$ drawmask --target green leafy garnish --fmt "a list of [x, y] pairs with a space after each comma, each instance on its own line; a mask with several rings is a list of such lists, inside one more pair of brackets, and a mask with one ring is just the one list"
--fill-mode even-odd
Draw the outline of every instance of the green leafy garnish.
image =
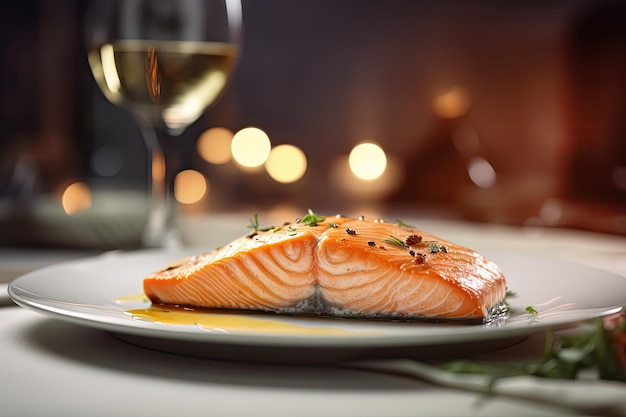
[[277, 229], [273, 226], [265, 227], [263, 228], [259, 227], [258, 213], [255, 213], [253, 217], [253, 218], [250, 219], [250, 223], [247, 227], [250, 229], [252, 229], [254, 233], [261, 232], [270, 231], [268, 230]]
[[456, 373], [484, 374], [492, 377], [492, 382], [500, 378], [521, 375], [530, 375], [547, 378], [578, 379], [584, 370], [591, 370], [596, 372], [599, 379], [621, 381], [626, 382], [626, 317], [623, 312], [613, 316], [596, 319], [586, 327], [575, 333], [569, 333], [557, 338], [552, 332], [547, 332], [546, 342], [543, 357], [534, 360], [522, 361], [512, 363], [488, 362], [479, 362], [466, 360], [454, 361], [443, 366], [445, 370]]
[[525, 311], [530, 314], [538, 314], [538, 312], [534, 307], [529, 305], [525, 307]]
[[325, 217], [316, 214], [310, 209], [309, 208], [308, 213], [308, 214], [301, 218], [299, 222], [299, 223], [303, 223], [309, 225], [307, 226], [316, 227], [319, 222], [323, 222], [325, 218]]
[[408, 246], [405, 242], [398, 238], [394, 236], [390, 236], [382, 241], [385, 243], [388, 243], [393, 245], [398, 246], [402, 248], [408, 248]]
[[507, 288], [506, 290], [505, 297], [506, 298], [513, 298], [517, 297], [517, 293]]
[[398, 219], [396, 219], [394, 224], [402, 228], [409, 230], [415, 229], [415, 227], [411, 225], [409, 225]]
[[427, 241], [429, 242], [423, 242], [428, 244], [430, 252], [433, 253], [443, 252], [446, 253], [448, 252], [448, 247], [444, 245], [442, 245], [437, 242], [431, 241]]
[[517, 297], [517, 293], [511, 290], [507, 287], [506, 290], [505, 297], [503, 301], [507, 308], [510, 308], [510, 305], [508, 301], [510, 298], [514, 298]]
[[259, 226], [258, 213], [255, 213], [253, 217], [253, 218], [250, 219], [250, 223], [247, 227], [251, 229], [255, 232], [256, 232], [259, 230]]

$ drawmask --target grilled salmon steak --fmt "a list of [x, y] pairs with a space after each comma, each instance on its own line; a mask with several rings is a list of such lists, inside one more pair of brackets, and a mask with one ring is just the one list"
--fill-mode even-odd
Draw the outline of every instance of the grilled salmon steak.
[[371, 218], [323, 217], [310, 212], [307, 216], [282, 226], [259, 230], [256, 226], [253, 232], [211, 252], [185, 258], [147, 276], [144, 280], [144, 292], [153, 303], [176, 304], [210, 308], [260, 310], [290, 314], [310, 314], [337, 317], [409, 319], [488, 319], [494, 311], [500, 309], [506, 293], [506, 280], [498, 266], [477, 252], [400, 223], [391, 223]]

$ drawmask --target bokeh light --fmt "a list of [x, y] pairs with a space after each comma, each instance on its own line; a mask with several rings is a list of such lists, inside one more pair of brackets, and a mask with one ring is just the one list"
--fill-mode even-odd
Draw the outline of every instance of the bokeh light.
[[271, 151], [271, 143], [267, 134], [260, 129], [252, 127], [248, 127], [237, 132], [234, 136], [231, 143], [231, 150], [234, 160], [239, 164], [245, 167], [258, 167], [265, 163]]
[[66, 214], [73, 215], [88, 210], [92, 205], [92, 195], [88, 186], [82, 182], [75, 182], [67, 187], [64, 191], [61, 199], [62, 207]]
[[307, 160], [303, 150], [293, 145], [286, 144], [273, 147], [265, 164], [265, 167], [271, 178], [280, 183], [291, 183], [299, 180], [305, 174], [307, 167]]
[[433, 112], [440, 117], [448, 119], [458, 118], [458, 117], [462, 116], [468, 112], [471, 106], [471, 98], [469, 93], [463, 88], [457, 87], [451, 89], [444, 93], [436, 97], [433, 103]]
[[398, 189], [405, 174], [402, 160], [392, 156], [387, 156], [387, 167], [381, 176], [373, 180], [365, 180], [356, 176], [349, 166], [349, 155], [342, 155], [333, 160], [329, 167], [332, 186], [336, 188], [346, 198], [350, 199], [354, 198], [369, 201], [375, 201], [383, 199]]
[[174, 194], [177, 201], [183, 204], [193, 204], [198, 202], [206, 195], [208, 188], [208, 184], [206, 179], [200, 172], [190, 169], [179, 172], [175, 177]]
[[365, 142], [355, 146], [350, 153], [348, 162], [352, 173], [357, 177], [364, 180], [373, 180], [380, 177], [385, 171], [387, 164], [387, 159], [385, 153], [381, 147], [373, 143]]
[[560, 201], [554, 198], [549, 198], [544, 201], [539, 211], [539, 218], [547, 225], [552, 226], [556, 226], [563, 219], [564, 215], [564, 210], [563, 206]]
[[472, 182], [477, 186], [483, 188], [488, 188], [494, 185], [496, 181], [496, 172], [492, 165], [485, 159], [481, 157], [474, 157], [468, 162], [467, 171]]
[[213, 164], [224, 164], [228, 162], [232, 159], [231, 144], [234, 134], [231, 130], [221, 127], [213, 127], [203, 132], [199, 137], [196, 145], [199, 155], [206, 161]]

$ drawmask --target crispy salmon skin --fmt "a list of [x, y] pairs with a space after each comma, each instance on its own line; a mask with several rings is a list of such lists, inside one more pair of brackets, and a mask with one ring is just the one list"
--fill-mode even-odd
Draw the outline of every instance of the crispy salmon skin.
[[339, 216], [323, 217], [310, 213], [306, 217], [279, 227], [256, 230], [208, 253], [185, 258], [147, 276], [143, 282], [144, 292], [152, 302], [213, 308], [259, 310], [293, 314], [311, 314], [337, 317], [411, 319], [487, 319], [502, 306], [506, 291], [506, 279], [498, 266], [477, 252], [409, 226], [366, 217], [350, 218]]

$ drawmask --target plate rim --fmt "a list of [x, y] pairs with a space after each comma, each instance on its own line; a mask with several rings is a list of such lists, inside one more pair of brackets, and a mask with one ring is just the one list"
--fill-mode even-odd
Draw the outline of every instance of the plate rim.
[[[44, 275], [79, 265], [94, 264], [115, 260], [167, 255], [176, 258], [199, 253], [197, 248], [185, 248], [177, 251], [157, 249], [152, 249], [129, 252], [115, 251], [47, 266], [19, 276], [10, 283], [8, 291], [12, 300], [20, 306], [44, 315], [76, 324], [115, 333], [154, 338], [215, 344], [232, 344], [246, 346], [309, 347], [332, 348], [367, 348], [421, 346], [488, 341], [519, 336], [523, 337], [543, 331], [576, 325], [584, 321], [620, 312], [624, 309], [624, 305], [611, 305], [592, 308], [573, 310], [585, 314], [585, 318], [577, 317], [524, 326], [514, 326], [485, 329], [485, 326], [474, 325], [471, 331], [451, 332], [444, 332], [427, 337], [417, 334], [406, 334], [375, 336], [370, 335], [366, 336], [357, 335], [343, 336], [315, 335], [315, 337], [295, 335], [246, 333], [240, 334], [235, 333], [223, 334], [205, 332], [189, 325], [166, 324], [160, 327], [148, 326], [135, 320], [128, 320], [123, 323], [109, 323], [99, 314], [84, 314], [75, 309], [63, 309], [64, 301], [46, 299], [19, 286], [25, 281], [41, 279]], [[558, 258], [533, 254], [523, 254], [487, 249], [480, 251], [490, 258], [498, 258], [497, 254], [510, 257], [539, 259], [545, 262], [566, 265], [601, 274], [604, 279], [614, 279], [626, 288], [626, 279], [612, 272]], [[102, 305], [98, 309], [104, 307], [111, 308], [117, 314], [124, 314], [124, 310]], [[75, 307], [76, 303], [64, 302]]]

